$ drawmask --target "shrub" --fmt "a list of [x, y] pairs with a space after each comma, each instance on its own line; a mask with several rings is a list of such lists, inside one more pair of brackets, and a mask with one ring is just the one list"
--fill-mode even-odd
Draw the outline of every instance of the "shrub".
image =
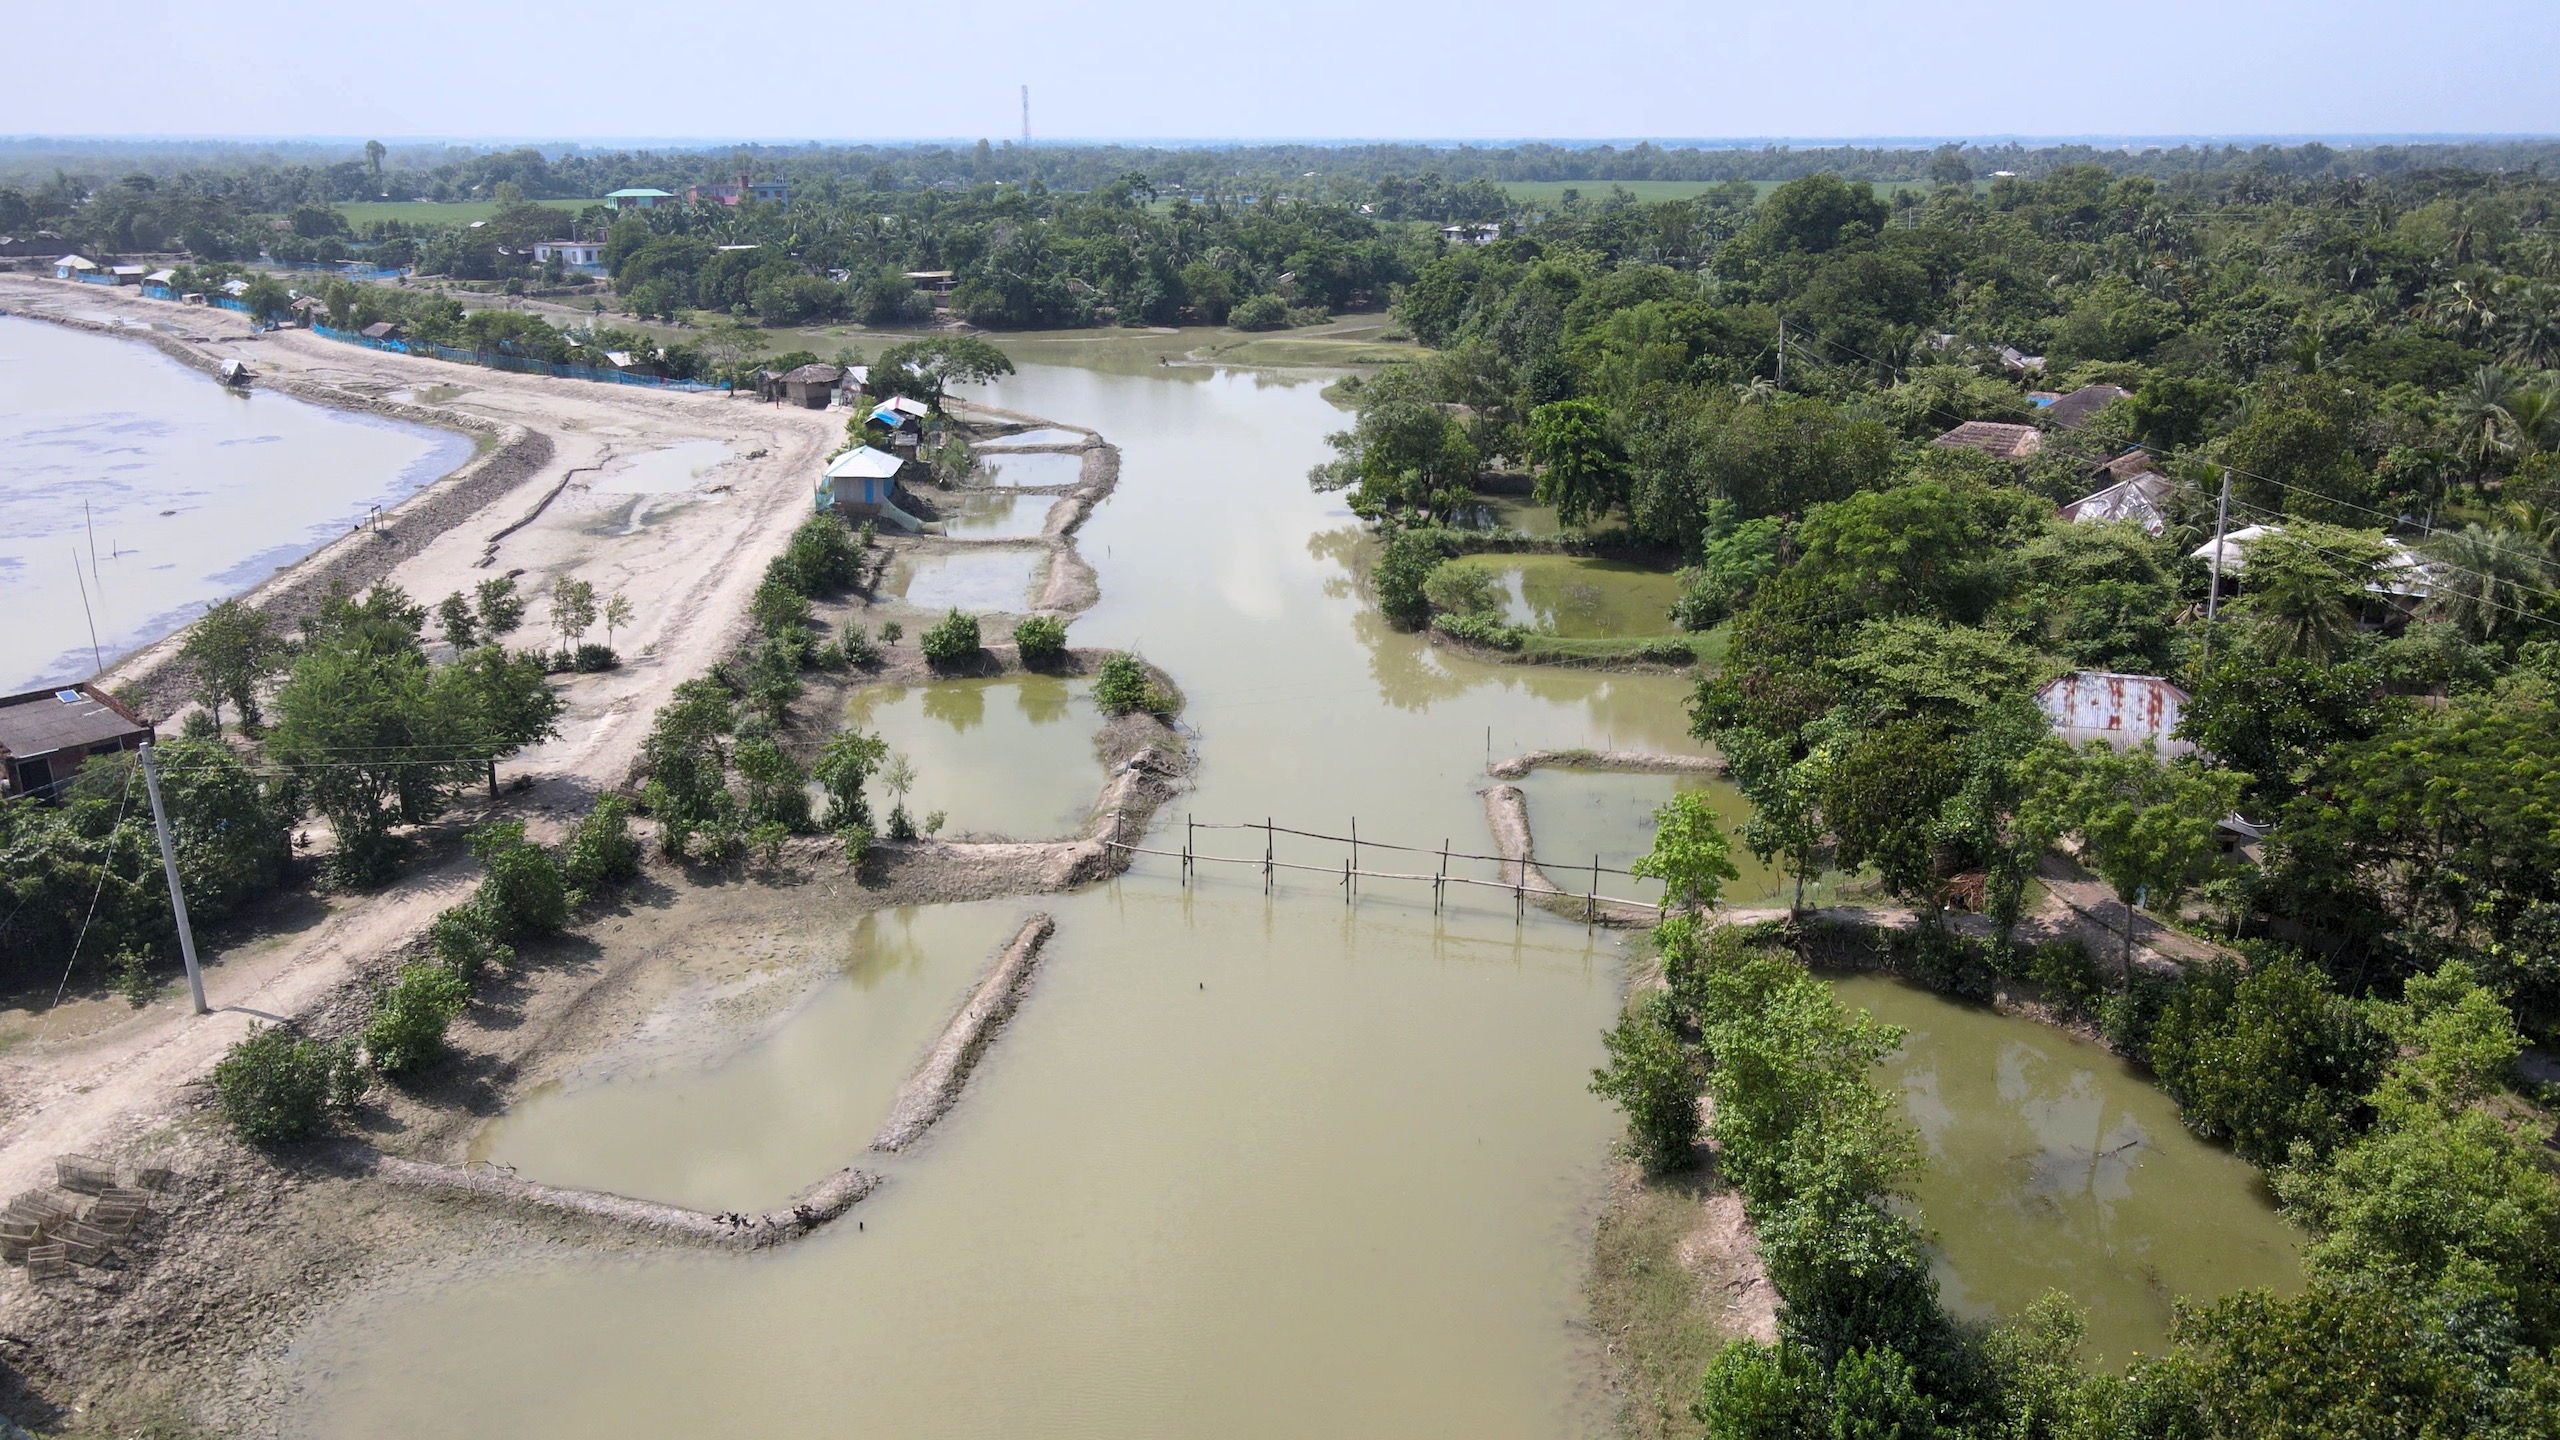
[[1678, 1036], [1670, 997], [1657, 991], [1629, 1009], [1616, 1028], [1603, 1036], [1610, 1064], [1592, 1073], [1590, 1091], [1613, 1101], [1628, 1117], [1630, 1143], [1648, 1168], [1669, 1169], [1689, 1163], [1702, 1125], [1698, 1100], [1706, 1084], [1702, 1066]]
[[1371, 577], [1381, 610], [1392, 621], [1407, 628], [1418, 628], [1429, 620], [1431, 606], [1425, 592], [1432, 575], [1448, 556], [1450, 546], [1444, 533], [1428, 529], [1400, 528], [1387, 535]]
[[112, 988], [135, 1008], [143, 1007], [154, 997], [159, 987], [150, 974], [148, 955], [138, 948], [127, 947], [118, 951], [110, 962]]
[[798, 626], [805, 629], [809, 618], [809, 604], [805, 595], [781, 578], [770, 574], [759, 585], [750, 600], [750, 615], [759, 628], [769, 636], [778, 633], [788, 626]]
[[2285, 947], [2256, 945], [2246, 974], [2226, 962], [2194, 969], [2160, 1016], [2152, 1036], [2152, 1062], [2164, 1089], [2181, 1104], [2187, 1126], [2208, 1139], [2228, 1138], [2239, 1156], [2263, 1168], [2284, 1162], [2298, 1140], [2324, 1155], [2360, 1125], [2364, 1097], [2381, 1073], [2391, 1045], [2315, 966]]
[[1695, 664], [1697, 656], [1693, 645], [1686, 641], [1675, 639], [1661, 639], [1644, 643], [1633, 652], [1636, 659], [1649, 663], [1683, 666]]
[[745, 844], [759, 855], [764, 865], [771, 867], [778, 864], [784, 846], [792, 829], [781, 821], [769, 821], [753, 825], [746, 833]]
[[864, 667], [876, 665], [880, 658], [879, 653], [865, 630], [860, 625], [848, 624], [838, 638], [837, 643], [843, 664]]
[[873, 520], [865, 520], [859, 528], [858, 537], [860, 548], [866, 550], [873, 548], [876, 544], [878, 531], [877, 522]]
[[[815, 596], [843, 589], [854, 582], [859, 564], [859, 553], [850, 532], [838, 516], [820, 513], [803, 522], [793, 533], [783, 553], [768, 570], [768, 579], [780, 579], [805, 596]], [[862, 547], [867, 548], [871, 537], [866, 533]]]
[[1510, 625], [1491, 615], [1475, 613], [1441, 614], [1433, 619], [1434, 628], [1457, 639], [1508, 652], [1517, 652], [1523, 648], [1529, 632], [1521, 627]]
[[901, 622], [893, 620], [883, 623], [880, 632], [881, 643], [885, 645], [894, 645], [902, 639], [904, 631]]
[[1025, 666], [1051, 663], [1064, 654], [1067, 640], [1066, 625], [1058, 618], [1047, 616], [1032, 616], [1021, 621], [1013, 629], [1013, 638]]
[[499, 936], [557, 932], [569, 918], [566, 888], [558, 863], [547, 849], [526, 839], [522, 821], [502, 821], [484, 825], [470, 834], [471, 853], [483, 864], [485, 873], [474, 900]]
[[254, 1143], [270, 1144], [303, 1138], [318, 1128], [329, 1110], [351, 1107], [365, 1090], [366, 1080], [350, 1046], [297, 1039], [279, 1027], [256, 1027], [215, 1066], [213, 1077], [217, 1107], [239, 1136]]
[[1229, 312], [1228, 323], [1238, 329], [1261, 330], [1284, 328], [1289, 324], [1288, 306], [1278, 296], [1260, 293], [1235, 305]]
[[887, 836], [894, 841], [913, 841], [918, 838], [917, 828], [902, 800], [894, 805], [888, 821]]
[[928, 661], [938, 664], [957, 662], [977, 653], [981, 648], [981, 634], [978, 619], [954, 608], [920, 636], [919, 647]]
[[1157, 712], [1163, 708], [1163, 697], [1159, 694], [1145, 665], [1126, 653], [1115, 652], [1101, 661], [1093, 687], [1093, 696], [1097, 705], [1108, 715], [1118, 716], [1140, 711]]
[[374, 1068], [388, 1075], [409, 1074], [428, 1065], [443, 1051], [445, 1030], [469, 1001], [470, 983], [447, 966], [431, 961], [415, 961], [402, 966], [395, 979], [378, 998], [362, 1036], [363, 1049]]
[[189, 712], [182, 724], [181, 734], [183, 738], [191, 740], [209, 740], [218, 738], [220, 734], [220, 723], [209, 709], [200, 708]]
[[1433, 609], [1454, 616], [1479, 616], [1496, 614], [1505, 608], [1505, 591], [1491, 571], [1476, 565], [1449, 564], [1435, 568], [1424, 582], [1423, 591], [1426, 600]]
[[598, 796], [589, 813], [573, 826], [560, 856], [560, 872], [572, 905], [593, 897], [606, 886], [627, 881], [639, 873], [641, 846], [629, 825], [630, 800], [620, 794], [608, 793]]
[[476, 984], [486, 968], [505, 968], [513, 963], [514, 953], [497, 932], [484, 911], [476, 903], [465, 903], [442, 910], [428, 928], [427, 945], [434, 958], [469, 984]]
[[591, 641], [577, 645], [568, 668], [579, 673], [594, 673], [612, 670], [618, 667], [618, 654], [609, 646]]

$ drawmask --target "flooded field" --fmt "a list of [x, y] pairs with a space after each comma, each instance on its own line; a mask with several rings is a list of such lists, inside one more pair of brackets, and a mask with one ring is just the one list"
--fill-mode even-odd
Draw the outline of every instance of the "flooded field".
[[984, 457], [981, 474], [975, 483], [1000, 487], [1044, 487], [1071, 486], [1079, 481], [1083, 459], [1082, 454], [1049, 452], [1028, 454], [995, 454]]
[[1046, 495], [1021, 495], [1002, 491], [972, 490], [960, 492], [955, 503], [945, 507], [941, 523], [944, 533], [958, 538], [1028, 538], [1042, 534], [1056, 497]]
[[1031, 587], [1045, 562], [1045, 555], [1034, 548], [937, 555], [903, 555], [893, 564], [882, 591], [916, 608], [939, 611], [954, 607], [973, 612], [1023, 613], [1029, 608]]
[[[1593, 863], [1622, 871], [1651, 848], [1654, 825], [1653, 811], [1679, 793], [1701, 793], [1729, 827], [1747, 818], [1750, 809], [1730, 783], [1709, 775], [1622, 773], [1543, 768], [1516, 782], [1527, 798], [1535, 852], [1557, 885], [1578, 893], [1589, 885], [1589, 870], [1577, 877], [1574, 866]], [[1727, 903], [1745, 905], [1784, 899], [1784, 883], [1777, 871], [1762, 865], [1736, 842], [1732, 857], [1742, 878], [1726, 886]], [[1603, 875], [1598, 888], [1602, 894], [1658, 902], [1661, 882]]]
[[2278, 1215], [2252, 1167], [2228, 1151], [2199, 1141], [2181, 1126], [2174, 1103], [2127, 1064], [2095, 1045], [2036, 1023], [1958, 1004], [1893, 979], [1860, 974], [1836, 979], [1841, 999], [1910, 1030], [1902, 1051], [1886, 1063], [1887, 1083], [1899, 1085], [1924, 1142], [1928, 1168], [1917, 1190], [1918, 1209], [1935, 1240], [1942, 1293], [1952, 1312], [1977, 1318], [2019, 1310], [2049, 1289], [2064, 1290], [2090, 1313], [2087, 1350], [2118, 1366], [2136, 1352], [2162, 1353], [2176, 1297], [2209, 1297], [2246, 1287], [2298, 1288], [2300, 1234]]
[[912, 762], [918, 778], [906, 804], [919, 822], [934, 810], [947, 813], [944, 835], [984, 834], [1020, 839], [1060, 838], [1077, 832], [1107, 779], [1093, 745], [1105, 719], [1090, 698], [1090, 682], [1040, 675], [942, 681], [931, 685], [879, 687], [858, 692], [847, 708], [845, 724], [878, 735]]
[[464, 436], [317, 407], [276, 393], [237, 393], [141, 344], [0, 316], [0, 608], [11, 620], [0, 637], [0, 692], [88, 677], [98, 668], [93, 653], [109, 663], [180, 628], [214, 602], [246, 590], [462, 464], [473, 452]]
[[779, 1203], [867, 1146], [894, 1094], [995, 951], [1014, 932], [1024, 902], [895, 910], [854, 917], [824, 939], [843, 958], [810, 999], [767, 1039], [706, 1065], [690, 1057], [547, 1087], [500, 1117], [476, 1138], [469, 1158], [508, 1166], [549, 1183], [610, 1191], [703, 1209], [756, 1211]]
[[[1433, 914], [1428, 887], [1369, 881], [1354, 898], [1323, 876], [1204, 864], [1188, 887], [1171, 862], [1147, 858], [1125, 878], [1080, 892], [896, 922], [929, 954], [868, 988], [827, 975], [814, 1001], [722, 1062], [599, 1080], [598, 1121], [581, 1124], [569, 1086], [491, 1130], [527, 1175], [624, 1176], [611, 1183], [768, 1194], [864, 1157], [840, 1147], [878, 1115], [895, 1067], [873, 1065], [986, 960], [985, 936], [1031, 907], [1058, 919], [1043, 975], [950, 1114], [914, 1151], [873, 1162], [890, 1177], [849, 1223], [765, 1256], [493, 1254], [360, 1294], [315, 1320], [295, 1347], [304, 1435], [618, 1437], [636, 1432], [981, 1436], [1593, 1435], [1608, 1428], [1580, 1291], [1616, 1116], [1584, 1088], [1622, 995], [1623, 940], [1492, 898]], [[1311, 494], [1302, 478], [1341, 419], [1312, 382], [1159, 365], [1117, 340], [1101, 370], [1034, 365], [983, 394], [996, 405], [1093, 424], [1124, 449], [1123, 481], [1082, 537], [1104, 599], [1075, 625], [1076, 643], [1139, 650], [1184, 686], [1196, 786], [1157, 817], [1153, 843], [1174, 849], [1194, 816], [1202, 855], [1259, 859], [1261, 836], [1206, 827], [1263, 820], [1416, 844], [1484, 836], [1485, 759], [1546, 746], [1686, 751], [1687, 678], [1480, 664], [1385, 627], [1353, 581], [1372, 544], [1336, 496]], [[937, 763], [993, 795], [1050, 762], [978, 746]], [[913, 735], [984, 736], [1024, 698], [987, 691], [983, 720], [961, 726], [914, 701]], [[1557, 845], [1644, 806], [1631, 790], [1588, 816], [1559, 809]], [[1341, 846], [1281, 836], [1281, 860], [1339, 865]], [[1029, 723], [1024, 744], [1062, 744], [1080, 723]], [[701, 1147], [719, 1171], [653, 1152]]]
[[1678, 594], [1678, 580], [1669, 573], [1621, 562], [1584, 556], [1531, 554], [1471, 556], [1457, 562], [1492, 572], [1506, 590], [1506, 622], [1569, 638], [1623, 638], [1673, 634], [1676, 630], [1667, 613]]

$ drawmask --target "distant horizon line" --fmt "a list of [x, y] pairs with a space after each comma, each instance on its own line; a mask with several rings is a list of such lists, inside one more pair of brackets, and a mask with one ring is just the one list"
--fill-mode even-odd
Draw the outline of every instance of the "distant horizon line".
[[[2147, 134], [2091, 132], [2049, 135], [2015, 133], [1818, 136], [1393, 137], [1387, 136], [1167, 137], [1092, 136], [1034, 137], [1027, 148], [1241, 149], [1290, 146], [1327, 149], [1406, 145], [1429, 149], [1516, 149], [1535, 145], [1572, 150], [1647, 146], [1669, 150], [1822, 149], [1931, 149], [1950, 144], [1975, 148], [2083, 146], [2093, 148], [2327, 144], [2341, 149], [2409, 145], [2525, 143], [2560, 139], [2560, 132], [2390, 132], [2233, 131]], [[0, 146], [111, 144], [361, 145], [368, 140], [407, 146], [702, 149], [736, 145], [768, 149], [973, 147], [982, 140], [1004, 148], [1024, 148], [1023, 140], [995, 135], [890, 137], [616, 136], [588, 137], [522, 134], [476, 136], [352, 134], [195, 134], [154, 132], [125, 134], [0, 134]]]

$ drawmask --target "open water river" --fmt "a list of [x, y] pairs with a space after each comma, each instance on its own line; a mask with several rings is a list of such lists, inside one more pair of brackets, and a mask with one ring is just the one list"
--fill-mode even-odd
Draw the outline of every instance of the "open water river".
[[[1267, 898], [1253, 869], [1209, 866], [1185, 889], [1168, 861], [1146, 860], [1125, 878], [1075, 894], [846, 921], [844, 973], [770, 1039], [714, 1065], [546, 1092], [490, 1132], [522, 1174], [721, 1207], [762, 1207], [847, 1162], [874, 1165], [891, 1179], [844, 1222], [777, 1253], [472, 1258], [355, 1297], [314, 1322], [297, 1344], [301, 1428], [324, 1436], [1061, 1436], [1572, 1435], [1607, 1428], [1579, 1291], [1615, 1114], [1584, 1090], [1622, 987], [1622, 942], [1483, 894], [1434, 916], [1427, 888], [1372, 881], [1347, 905], [1338, 882], [1297, 874]], [[1195, 788], [1157, 818], [1157, 844], [1179, 849], [1185, 817], [1338, 830], [1357, 815], [1364, 840], [1489, 849], [1480, 791], [1485, 753], [1574, 746], [1686, 750], [1683, 680], [1475, 664], [1385, 629], [1353, 582], [1364, 541], [1338, 497], [1310, 494], [1302, 478], [1341, 419], [1311, 382], [1153, 366], [1143, 376], [1035, 365], [992, 392], [996, 404], [1093, 426], [1123, 447], [1123, 483], [1081, 533], [1105, 596], [1072, 630], [1076, 644], [1138, 648], [1182, 683], [1200, 762]], [[890, 1160], [856, 1153], [902, 1077], [1016, 918], [1040, 908], [1059, 921], [1045, 971], [952, 1112], [916, 1149]], [[2232, 1176], [2189, 1196], [2160, 1244], [2205, 1244], [2225, 1213], [2265, 1211]], [[1259, 856], [1260, 836], [1203, 829], [1202, 852]], [[1281, 837], [1280, 858], [1339, 865], [1341, 847]], [[996, 773], [1019, 761], [1008, 746], [975, 758]]]
[[0, 315], [0, 614], [0, 692], [90, 677], [99, 666], [176, 631], [214, 601], [243, 592], [460, 465], [473, 451], [464, 436], [325, 408], [273, 393], [238, 393], [142, 344]]

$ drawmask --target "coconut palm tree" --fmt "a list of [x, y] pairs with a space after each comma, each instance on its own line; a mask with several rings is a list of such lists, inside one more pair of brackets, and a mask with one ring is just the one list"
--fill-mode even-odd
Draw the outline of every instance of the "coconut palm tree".
[[2553, 556], [2545, 544], [2527, 531], [2470, 523], [2455, 531], [2439, 532], [2425, 547], [2431, 565], [2429, 611], [2484, 641], [2498, 636], [2535, 609], [2550, 578]]
[[2560, 288], [2545, 281], [2511, 277], [2498, 287], [2505, 310], [2497, 328], [2504, 340], [2504, 356], [2510, 364], [2536, 369], [2548, 367], [2560, 356]]
[[[2523, 385], [2516, 388], [2504, 404], [2510, 447], [2522, 454], [2536, 454], [2560, 445], [2560, 394], [2547, 385]], [[2560, 329], [2555, 329], [2555, 336], [2560, 336]]]
[[2498, 367], [2484, 366], [2475, 371], [2469, 382], [2450, 397], [2449, 409], [2455, 452], [2481, 466], [2512, 448], [2512, 422], [2507, 406], [2518, 388], [2513, 376]]

